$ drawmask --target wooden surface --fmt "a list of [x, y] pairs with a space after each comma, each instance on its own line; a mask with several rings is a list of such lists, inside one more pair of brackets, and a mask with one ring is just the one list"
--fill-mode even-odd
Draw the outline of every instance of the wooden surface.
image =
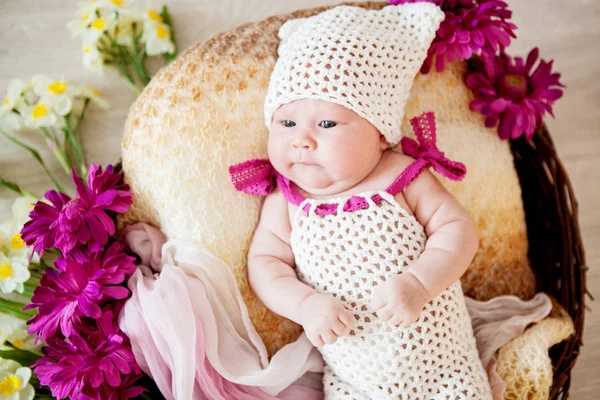
[[[562, 82], [568, 86], [564, 97], [555, 105], [556, 120], [547, 120], [559, 154], [572, 180], [580, 206], [580, 222], [589, 264], [588, 288], [596, 296], [600, 296], [600, 151], [600, 79], [600, 0], [508, 0], [519, 37], [509, 49], [511, 55], [525, 55], [534, 46], [539, 46], [543, 59], [555, 59], [555, 70], [563, 73]], [[90, 83], [98, 88], [112, 106], [107, 112], [91, 107], [84, 125], [84, 131], [88, 160], [102, 164], [115, 162], [119, 158], [120, 141], [127, 112], [135, 97], [117, 76], [100, 77], [84, 69], [81, 63], [81, 42], [72, 38], [64, 25], [74, 17], [77, 2], [73, 0], [0, 0], [0, 97], [4, 97], [8, 80], [15, 78], [26, 79], [39, 72], [76, 83]], [[336, 0], [162, 0], [169, 6], [173, 16], [178, 46], [182, 50], [199, 41], [204, 41], [216, 32], [227, 30], [240, 24], [303, 8], [340, 3]], [[570, 398], [577, 400], [600, 399], [600, 310], [595, 303], [589, 305], [593, 312], [587, 312], [583, 349], [574, 371]], [[32, 161], [27, 153], [0, 138], [0, 175], [37, 194], [41, 194], [51, 186], [42, 169]], [[0, 194], [0, 221], [9, 216], [9, 206], [13, 198], [9, 192], [3, 190]], [[52, 171], [61, 173], [58, 164], [48, 157]], [[141, 6], [147, 2], [136, 1]], [[36, 137], [28, 136], [35, 143]], [[155, 1], [156, 6], [163, 3]]]

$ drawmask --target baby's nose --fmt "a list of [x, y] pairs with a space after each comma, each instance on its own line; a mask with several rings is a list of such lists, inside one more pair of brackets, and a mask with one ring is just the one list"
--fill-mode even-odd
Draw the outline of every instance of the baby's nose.
[[314, 150], [316, 147], [316, 141], [311, 136], [307, 135], [304, 135], [293, 138], [292, 145], [295, 149]]

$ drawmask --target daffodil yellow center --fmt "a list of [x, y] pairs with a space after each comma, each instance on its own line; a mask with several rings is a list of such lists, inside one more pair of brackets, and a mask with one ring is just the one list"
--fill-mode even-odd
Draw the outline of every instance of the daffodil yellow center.
[[153, 10], [149, 10], [148, 13], [147, 12], [149, 18], [154, 21], [163, 22], [163, 18], [155, 11]]
[[15, 233], [17, 234], [13, 235], [10, 241], [10, 247], [15, 250], [23, 248], [25, 245], [24, 241], [23, 241], [20, 233]]
[[122, 5], [122, 2], [124, 1], [120, 0], [111, 0], [111, 2], [115, 5]]
[[5, 98], [2, 104], [3, 105], [8, 105], [10, 100], [9, 100], [8, 96], [7, 98]]
[[16, 375], [9, 375], [4, 378], [0, 383], [0, 394], [7, 396], [15, 393], [20, 390], [21, 384], [21, 378]]
[[15, 347], [19, 349], [22, 349], [23, 347], [23, 341], [19, 339], [17, 339], [12, 341], [11, 340], [11, 344]]
[[46, 116], [47, 114], [47, 109], [44, 103], [40, 103], [33, 109], [32, 114], [33, 118], [35, 119]]
[[94, 95], [94, 96], [98, 97], [100, 96], [100, 92], [98, 90], [94, 89], [92, 89], [92, 91]]
[[85, 47], [83, 51], [84, 54], [86, 54], [90, 52], [91, 51], [89, 47]]
[[156, 29], [156, 34], [158, 38], [163, 39], [167, 37], [169, 33], [168, 30], [161, 26], [158, 26]]
[[13, 270], [12, 266], [6, 263], [2, 263], [1, 265], [0, 263], [0, 279], [3, 280], [13, 275]]
[[100, 30], [104, 29], [105, 24], [104, 19], [103, 17], [97, 19], [90, 25], [94, 28]]
[[81, 20], [83, 21], [87, 21], [89, 17], [89, 15], [87, 12], [82, 18]]
[[56, 81], [54, 82], [48, 86], [48, 88], [52, 93], [57, 94], [61, 94], [65, 91], [67, 86], [65, 82], [60, 81]]

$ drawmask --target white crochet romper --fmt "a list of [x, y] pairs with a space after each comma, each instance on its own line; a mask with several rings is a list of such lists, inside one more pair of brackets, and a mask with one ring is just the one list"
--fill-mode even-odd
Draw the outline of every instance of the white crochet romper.
[[[324, 201], [306, 199], [301, 203], [293, 219], [291, 241], [299, 279], [319, 292], [334, 295], [354, 316], [355, 322], [348, 335], [319, 349], [326, 364], [324, 379], [325, 399], [365, 400], [372, 399], [450, 399], [488, 400], [492, 398], [489, 382], [479, 357], [461, 286], [458, 280], [427, 304], [418, 320], [407, 328], [398, 328], [380, 319], [367, 308], [374, 289], [388, 278], [404, 272], [423, 252], [426, 240], [424, 227], [395, 200], [394, 195], [403, 189], [396, 180], [386, 191], [375, 193], [369, 192], [351, 198], [328, 199], [324, 206]], [[367, 202], [362, 209], [347, 211], [347, 202], [358, 198]], [[320, 204], [322, 209], [336, 205], [337, 212], [318, 215], [315, 211]]]

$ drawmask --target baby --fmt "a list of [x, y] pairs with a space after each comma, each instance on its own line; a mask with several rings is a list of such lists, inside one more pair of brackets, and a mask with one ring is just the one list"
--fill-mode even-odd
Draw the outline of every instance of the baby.
[[409, 90], [444, 14], [432, 2], [387, 6], [378, 12], [344, 5], [309, 18], [289, 21], [280, 29], [279, 59], [272, 74], [265, 106], [265, 119], [269, 128], [268, 155], [278, 187], [266, 197], [248, 256], [249, 282], [267, 308], [303, 326], [308, 339], [319, 348], [325, 362], [324, 389], [326, 399], [491, 399], [489, 382], [480, 362], [459, 279], [471, 262], [479, 244], [473, 222], [464, 209], [425, 167], [435, 159], [440, 172], [460, 180], [465, 167], [447, 160], [434, 146], [435, 126], [431, 112], [411, 121], [421, 145], [409, 139], [403, 140], [403, 150], [414, 157], [391, 150], [400, 140], [400, 127]]

